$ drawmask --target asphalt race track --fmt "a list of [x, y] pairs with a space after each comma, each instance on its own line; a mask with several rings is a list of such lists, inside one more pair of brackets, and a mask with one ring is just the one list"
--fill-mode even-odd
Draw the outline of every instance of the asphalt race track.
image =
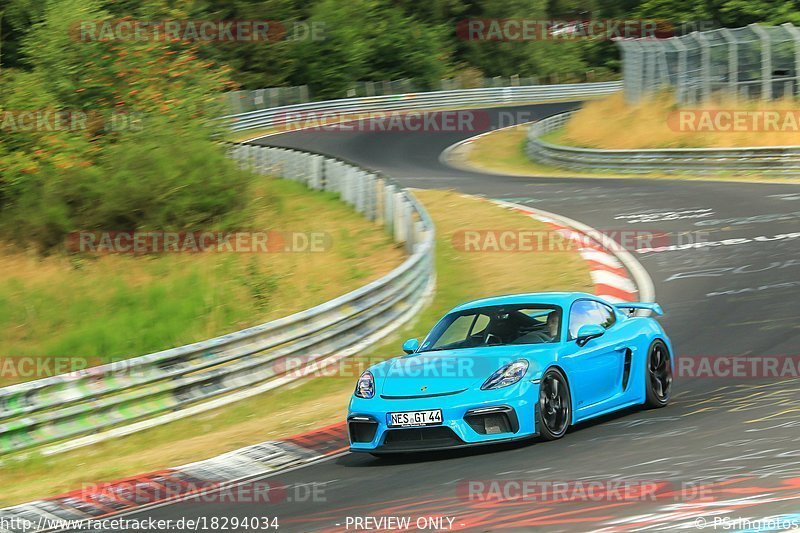
[[[756, 376], [731, 379], [677, 376], [671, 406], [657, 411], [634, 410], [573, 428], [563, 440], [551, 443], [533, 442], [403, 459], [376, 459], [367, 455], [346, 454], [270, 478], [277, 485], [315, 484], [319, 501], [285, 501], [264, 505], [217, 502], [179, 502], [127, 515], [132, 518], [228, 517], [261, 516], [278, 517], [281, 531], [364, 531], [369, 523], [357, 528], [351, 517], [410, 517], [413, 530], [420, 517], [452, 518], [433, 530], [490, 531], [558, 531], [699, 530], [701, 517], [709, 530], [715, 518], [757, 518], [792, 515], [800, 510], [800, 379]], [[475, 132], [336, 132], [302, 131], [263, 138], [257, 143], [310, 149], [344, 158], [383, 171], [411, 188], [450, 188], [556, 212], [602, 230], [646, 230], [669, 234], [669, 240], [716, 242], [718, 246], [634, 253], [653, 279], [657, 300], [667, 312], [661, 320], [673, 339], [677, 357], [692, 357], [698, 361], [734, 356], [764, 358], [800, 355], [800, 189], [794, 185], [630, 179], [567, 179], [490, 176], [453, 169], [438, 161], [442, 150]], [[584, 483], [620, 479], [654, 483], [659, 490], [644, 497], [621, 498], [610, 496], [486, 500], [464, 489], [471, 480], [513, 489], [520, 481]], [[549, 115], [575, 104], [545, 105], [486, 110], [495, 125], [512, 113], [527, 121]]]

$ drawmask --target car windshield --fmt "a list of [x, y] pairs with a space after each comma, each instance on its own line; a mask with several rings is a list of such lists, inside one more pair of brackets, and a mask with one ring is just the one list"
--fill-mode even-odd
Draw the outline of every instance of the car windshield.
[[484, 346], [539, 344], [559, 342], [561, 326], [561, 310], [558, 306], [531, 304], [508, 306], [491, 306], [474, 308], [448, 314], [433, 329], [420, 348], [420, 352], [469, 348]]

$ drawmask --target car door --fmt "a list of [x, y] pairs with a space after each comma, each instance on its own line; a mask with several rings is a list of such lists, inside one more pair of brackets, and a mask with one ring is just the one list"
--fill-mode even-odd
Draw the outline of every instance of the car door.
[[[598, 411], [605, 408], [604, 402], [611, 400], [621, 392], [620, 379], [624, 363], [624, 350], [621, 346], [615, 329], [616, 315], [613, 309], [597, 300], [583, 299], [574, 302], [569, 312], [567, 339], [571, 353], [566, 357], [568, 364], [567, 372], [571, 375], [572, 385], [575, 392], [575, 411]], [[581, 347], [576, 344], [577, 332], [584, 324], [596, 324], [606, 328], [606, 333], [602, 336], [591, 340]]]

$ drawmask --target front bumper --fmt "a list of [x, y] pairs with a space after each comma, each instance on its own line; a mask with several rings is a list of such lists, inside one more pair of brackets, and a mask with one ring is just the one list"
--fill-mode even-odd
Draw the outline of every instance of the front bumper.
[[[354, 452], [399, 453], [457, 448], [522, 439], [535, 436], [534, 407], [538, 393], [539, 384], [524, 378], [519, 383], [502, 389], [487, 391], [476, 391], [470, 390], [454, 394], [402, 399], [389, 399], [378, 396], [372, 399], [352, 398], [347, 419], [350, 442], [350, 450]], [[441, 409], [443, 417], [442, 425], [407, 428], [389, 428], [387, 424], [387, 414], [392, 412], [430, 410]]]

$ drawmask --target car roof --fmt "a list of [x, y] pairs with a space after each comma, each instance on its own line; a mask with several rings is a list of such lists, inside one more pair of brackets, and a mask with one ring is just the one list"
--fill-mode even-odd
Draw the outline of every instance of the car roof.
[[535, 304], [553, 305], [564, 308], [569, 306], [574, 300], [585, 298], [598, 299], [595, 295], [581, 292], [541, 292], [539, 293], [533, 293], [513, 294], [497, 296], [470, 301], [453, 308], [450, 312], [458, 312], [479, 307], [502, 305]]

